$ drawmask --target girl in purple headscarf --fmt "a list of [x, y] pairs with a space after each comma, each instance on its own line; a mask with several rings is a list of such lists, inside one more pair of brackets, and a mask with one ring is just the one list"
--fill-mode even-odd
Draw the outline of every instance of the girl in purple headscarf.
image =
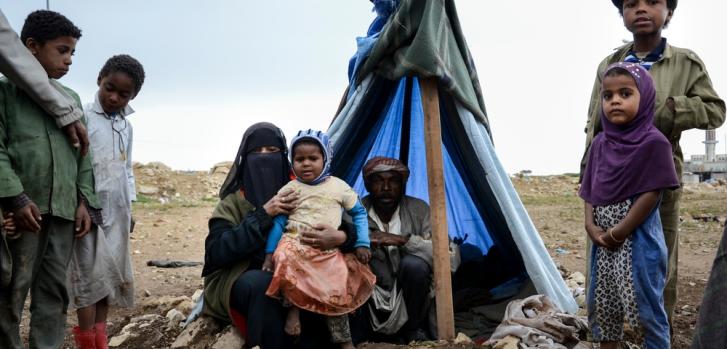
[[647, 71], [638, 64], [619, 62], [605, 69], [603, 81], [601, 122], [605, 130], [593, 140], [580, 192], [585, 204], [585, 227], [593, 243], [588, 291], [588, 312], [593, 340], [601, 343], [601, 349], [615, 348], [622, 339], [624, 321], [637, 333], [637, 343], [646, 348], [669, 348], [669, 326], [664, 308], [663, 291], [666, 276], [667, 254], [658, 208], [661, 189], [674, 189], [679, 186], [668, 140], [653, 125], [655, 102], [655, 90], [653, 80]]

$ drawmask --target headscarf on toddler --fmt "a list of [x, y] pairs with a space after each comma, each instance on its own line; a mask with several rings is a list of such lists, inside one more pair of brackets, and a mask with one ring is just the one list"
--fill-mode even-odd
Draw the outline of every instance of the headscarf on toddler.
[[[316, 142], [319, 146], [323, 153], [324, 166], [319, 176], [311, 182], [304, 182], [307, 184], [312, 185], [316, 185], [322, 182], [331, 175], [331, 165], [333, 154], [329, 138], [325, 132], [310, 129], [303, 131], [301, 129], [291, 142], [291, 162], [293, 162], [295, 145], [300, 141], [306, 139]], [[300, 181], [298, 174], [295, 174], [297, 179]]]
[[635, 80], [640, 96], [640, 102], [636, 117], [628, 125], [615, 125], [608, 121], [602, 109], [600, 118], [603, 129], [592, 141], [579, 195], [588, 203], [599, 206], [617, 203], [642, 193], [667, 188], [671, 189], [678, 188], [679, 184], [672, 156], [671, 145], [663, 134], [653, 125], [654, 119], [656, 93], [653, 80], [647, 70], [635, 63], [619, 62], [606, 67], [604, 76], [613, 69], [623, 69]]

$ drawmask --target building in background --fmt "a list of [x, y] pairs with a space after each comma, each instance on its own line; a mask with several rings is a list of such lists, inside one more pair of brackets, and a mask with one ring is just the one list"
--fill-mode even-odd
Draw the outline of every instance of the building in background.
[[707, 130], [705, 140], [705, 154], [701, 155], [692, 155], [690, 159], [685, 162], [683, 180], [686, 183], [696, 183], [701, 181], [705, 181], [713, 179], [722, 179], [727, 180], [727, 154], [716, 154], [716, 147], [717, 143], [715, 130]]

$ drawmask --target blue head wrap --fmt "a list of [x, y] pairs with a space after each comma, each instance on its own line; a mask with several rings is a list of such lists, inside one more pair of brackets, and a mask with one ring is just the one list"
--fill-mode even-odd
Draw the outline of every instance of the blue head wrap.
[[[311, 140], [317, 143], [323, 151], [324, 163], [323, 169], [319, 176], [311, 182], [305, 182], [306, 184], [315, 185], [319, 184], [331, 175], [330, 171], [331, 169], [331, 161], [333, 156], [332, 149], [329, 138], [325, 132], [309, 129], [299, 131], [297, 135], [292, 139], [290, 149], [291, 163], [293, 162], [294, 154], [294, 148], [297, 143], [302, 140]], [[297, 173], [296, 173], [297, 180], [301, 181]]]

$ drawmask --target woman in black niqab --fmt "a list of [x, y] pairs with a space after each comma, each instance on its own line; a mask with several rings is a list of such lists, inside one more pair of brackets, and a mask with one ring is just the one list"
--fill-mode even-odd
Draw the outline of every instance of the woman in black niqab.
[[[266, 122], [262, 122], [250, 126], [244, 134], [232, 167], [221, 188], [219, 195], [221, 200], [233, 192], [242, 191], [246, 200], [258, 209], [276, 194], [279, 189], [289, 181], [291, 172], [286, 141], [284, 134], [277, 126]], [[258, 150], [270, 147], [274, 147], [280, 150], [272, 152], [262, 152]]]

